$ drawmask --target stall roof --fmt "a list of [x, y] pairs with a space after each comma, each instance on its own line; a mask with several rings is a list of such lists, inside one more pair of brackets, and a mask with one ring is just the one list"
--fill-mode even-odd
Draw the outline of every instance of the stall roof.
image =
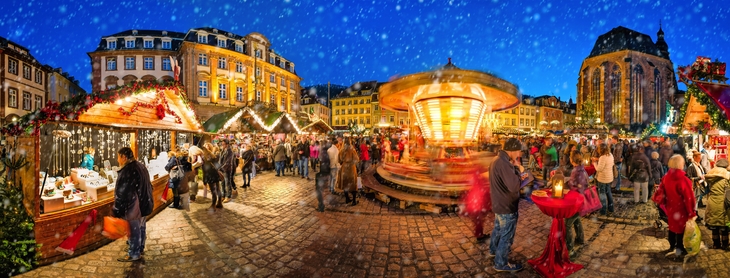
[[301, 128], [302, 131], [306, 131], [315, 130], [319, 132], [326, 133], [332, 132], [335, 130], [327, 124], [324, 120], [320, 119], [317, 120]]
[[245, 113], [251, 112], [251, 110], [246, 110], [241, 108], [239, 109], [233, 109], [222, 113], [216, 114], [211, 117], [203, 124], [203, 128], [205, 132], [212, 133], [221, 133], [227, 131], [229, 127], [241, 117]]
[[17, 121], [2, 128], [2, 133], [10, 135], [20, 135], [26, 133], [38, 134], [41, 126], [49, 122], [70, 121], [125, 128], [140, 128], [187, 131], [197, 132], [202, 131], [201, 125], [185, 94], [184, 88], [177, 82], [171, 83], [145, 82], [137, 82], [111, 90], [77, 95], [61, 103], [49, 102], [43, 107], [25, 115]]

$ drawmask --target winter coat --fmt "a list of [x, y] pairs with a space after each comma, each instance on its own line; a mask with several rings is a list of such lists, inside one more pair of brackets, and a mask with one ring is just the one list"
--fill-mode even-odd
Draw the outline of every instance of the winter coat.
[[570, 177], [566, 184], [568, 188], [572, 190], [577, 191], [583, 195], [584, 191], [588, 186], [588, 175], [583, 165], [579, 165], [574, 167], [570, 175]]
[[669, 158], [674, 154], [671, 147], [667, 146], [662, 146], [659, 150], [659, 162], [660, 160], [662, 166], [667, 166], [668, 164]]
[[300, 155], [298, 151], [299, 147], [299, 145], [293, 145], [292, 148], [293, 149], [291, 157], [292, 161], [292, 162], [297, 161], [300, 159]]
[[333, 168], [338, 168], [340, 167], [339, 160], [339, 152], [340, 152], [336, 145], [332, 145], [327, 151], [330, 161], [330, 166]]
[[629, 177], [632, 182], [642, 183], [647, 182], [651, 179], [651, 165], [649, 160], [644, 153], [637, 152], [632, 155], [631, 161], [631, 173]]
[[81, 168], [84, 168], [89, 170], [93, 170], [94, 159], [92, 155], [90, 154], [84, 154], [82, 161], [80, 165]]
[[707, 208], [705, 214], [705, 222], [707, 226], [726, 227], [726, 225], [730, 220], [730, 206], [725, 204], [730, 204], [730, 181], [728, 180], [730, 177], [730, 173], [724, 168], [716, 167], [709, 171], [705, 176], [710, 188], [709, 194], [707, 196]]
[[213, 184], [217, 183], [221, 181], [221, 177], [218, 171], [218, 160], [215, 156], [212, 159], [204, 161], [202, 168], [203, 176], [203, 180], [204, 184]]
[[613, 145], [612, 146], [612, 153], [614, 157], [615, 163], [616, 164], [622, 163], [623, 161], [623, 147], [624, 147], [622, 143], [618, 143]]
[[319, 158], [319, 152], [320, 148], [319, 145], [312, 145], [309, 147], [310, 151], [310, 157], [313, 158]]
[[598, 162], [595, 166], [596, 174], [596, 180], [601, 183], [606, 184], [610, 184], [614, 179], [613, 172], [614, 160], [613, 155], [609, 154], [600, 156]]
[[[169, 158], [168, 163], [165, 165], [164, 169], [169, 173], [173, 168], [177, 168], [179, 159], [175, 156], [173, 156]], [[180, 179], [177, 183], [173, 182], [171, 182], [171, 188], [177, 188], [180, 183]]]
[[192, 169], [192, 165], [189, 160], [188, 156], [181, 156], [177, 158], [185, 174], [184, 178], [180, 182], [177, 187], [178, 189], [178, 194], [188, 193], [190, 187], [188, 182], [194, 182], [195, 177], [198, 173], [193, 173]]
[[492, 209], [495, 214], [509, 214], [517, 212], [520, 195], [520, 187], [521, 183], [519, 177], [520, 173], [510, 161], [510, 159], [506, 152], [500, 150], [497, 158], [492, 164], [489, 171], [490, 193], [492, 205]]
[[346, 145], [339, 155], [338, 159], [342, 168], [339, 170], [338, 177], [336, 187], [341, 189], [345, 191], [349, 191], [353, 192], [357, 190], [357, 166], [359, 158], [355, 149], [352, 145]]
[[274, 155], [274, 161], [277, 162], [281, 162], [286, 161], [287, 152], [286, 151], [286, 147], [283, 145], [279, 145], [275, 147], [273, 155]]
[[151, 214], [154, 207], [154, 203], [152, 197], [152, 188], [149, 173], [144, 165], [136, 160], [132, 160], [125, 165], [118, 172], [118, 176], [115, 191], [115, 202], [112, 211], [113, 216], [127, 220], [135, 220]]
[[656, 159], [651, 159], [650, 163], [651, 169], [651, 178], [649, 182], [649, 185], [659, 184], [664, 174], [663, 167], [660, 161]]
[[557, 163], [557, 156], [558, 156], [556, 148], [553, 146], [548, 146], [546, 145], [541, 148], [540, 152], [542, 156], [543, 160], [543, 165], [545, 165], [550, 167], [554, 167]]
[[233, 152], [230, 148], [226, 148], [221, 151], [218, 164], [219, 163], [220, 164], [219, 168], [222, 172], [226, 173], [230, 173], [235, 171], [235, 166], [236, 168], [235, 161], [235, 156]]
[[684, 233], [685, 225], [688, 220], [695, 216], [695, 198], [691, 182], [686, 176], [684, 171], [679, 169], [670, 169], [662, 179], [662, 184], [665, 195], [665, 212], [668, 217], [668, 222], [669, 230], [680, 235]]
[[241, 156], [242, 160], [243, 160], [242, 173], [247, 174], [249, 174], [253, 172], [253, 164], [254, 166], [253, 159], [254, 155], [253, 151], [249, 149], [249, 150], [244, 151]]
[[319, 164], [320, 170], [318, 174], [325, 175], [330, 175], [331, 173], [331, 161], [327, 150], [326, 145], [322, 145], [321, 146], [323, 151], [319, 151], [319, 155], [318, 158], [320, 163]]
[[368, 146], [364, 143], [363, 143], [359, 146], [360, 154], [360, 160], [363, 161], [369, 161], [370, 159], [369, 150]]
[[305, 142], [305, 143], [300, 144], [297, 151], [302, 153], [299, 153], [299, 159], [310, 158], [310, 151], [309, 144]]
[[703, 182], [701, 177], [703, 173], [707, 173], [707, 169], [706, 169], [699, 164], [692, 162], [687, 167], [686, 176], [693, 182], [693, 186], [695, 184], [702, 184]]
[[381, 149], [379, 144], [373, 143], [371, 146], [370, 154], [371, 158], [371, 160], [375, 161], [379, 161], [381, 156]]

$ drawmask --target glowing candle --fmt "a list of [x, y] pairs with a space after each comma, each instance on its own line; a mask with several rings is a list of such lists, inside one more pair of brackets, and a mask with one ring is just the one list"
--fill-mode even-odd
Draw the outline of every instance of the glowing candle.
[[563, 196], [563, 181], [557, 181], [553, 188], [553, 197], [556, 198], [562, 198]]

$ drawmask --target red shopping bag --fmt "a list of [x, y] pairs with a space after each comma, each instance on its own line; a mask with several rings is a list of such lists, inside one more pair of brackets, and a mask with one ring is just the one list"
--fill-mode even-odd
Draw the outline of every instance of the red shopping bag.
[[583, 195], [584, 199], [583, 205], [580, 212], [580, 216], [585, 216], [602, 208], [602, 205], [600, 201], [596, 186], [590, 186], [585, 190]]
[[118, 239], [127, 236], [129, 233], [129, 225], [126, 220], [109, 216], [105, 216], [103, 222], [103, 228], [102, 235], [108, 238], [113, 239]]

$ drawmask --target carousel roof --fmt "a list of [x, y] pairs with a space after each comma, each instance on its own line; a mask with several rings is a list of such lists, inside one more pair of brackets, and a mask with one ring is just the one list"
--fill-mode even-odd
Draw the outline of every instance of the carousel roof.
[[478, 71], [461, 69], [453, 65], [450, 59], [448, 64], [434, 71], [422, 72], [404, 76], [380, 86], [380, 106], [386, 109], [397, 111], [408, 111], [410, 105], [420, 99], [428, 98], [451, 97], [455, 96], [480, 100], [493, 111], [499, 111], [512, 108], [519, 104], [521, 96], [516, 86], [509, 82], [487, 73]]

